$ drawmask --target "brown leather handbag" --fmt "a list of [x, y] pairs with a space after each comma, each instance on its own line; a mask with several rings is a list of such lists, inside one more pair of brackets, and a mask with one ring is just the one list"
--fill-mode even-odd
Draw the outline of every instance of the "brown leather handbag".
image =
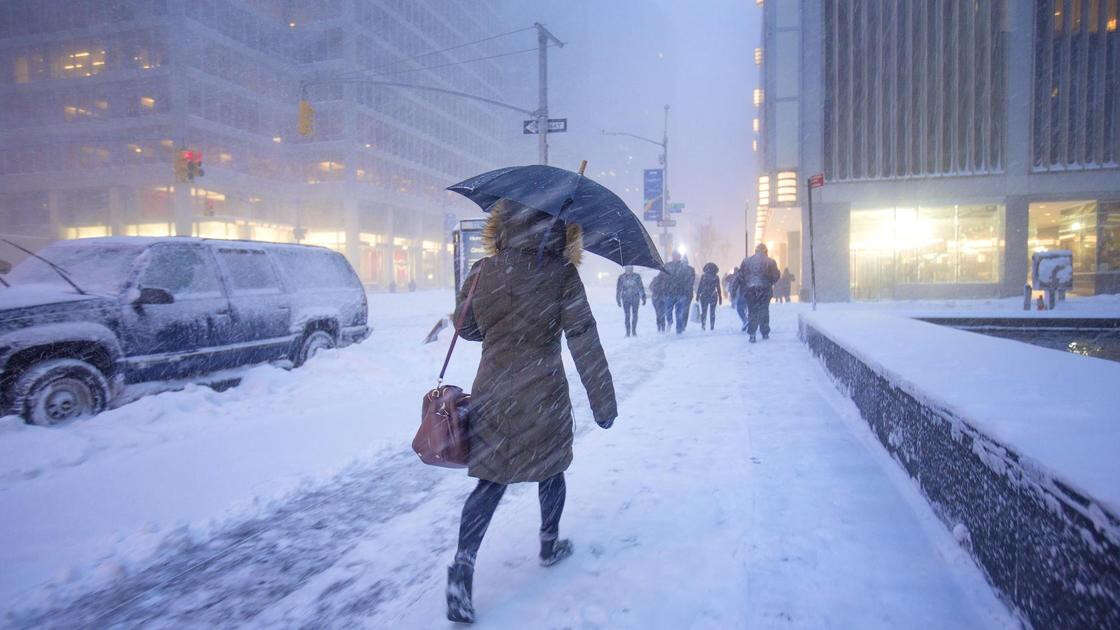
[[473, 279], [465, 300], [456, 319], [454, 333], [435, 387], [425, 394], [422, 403], [421, 423], [412, 443], [412, 448], [425, 464], [450, 468], [463, 468], [469, 465], [469, 439], [468, 435], [470, 395], [457, 386], [443, 384], [443, 379], [461, 328], [463, 318], [470, 304], [482, 270]]

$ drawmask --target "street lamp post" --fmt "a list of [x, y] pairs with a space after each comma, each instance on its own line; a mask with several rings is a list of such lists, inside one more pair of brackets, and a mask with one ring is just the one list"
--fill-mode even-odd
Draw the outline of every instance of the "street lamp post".
[[669, 212], [669, 191], [668, 176], [669, 171], [668, 162], [668, 116], [670, 107], [667, 103], [664, 107], [664, 116], [663, 137], [661, 141], [626, 132], [601, 130], [603, 135], [616, 136], [625, 136], [640, 140], [659, 146], [662, 150], [659, 160], [663, 168], [662, 187], [662, 196], [661, 245], [663, 250], [668, 254], [668, 249], [671, 242], [671, 236], [664, 222]]

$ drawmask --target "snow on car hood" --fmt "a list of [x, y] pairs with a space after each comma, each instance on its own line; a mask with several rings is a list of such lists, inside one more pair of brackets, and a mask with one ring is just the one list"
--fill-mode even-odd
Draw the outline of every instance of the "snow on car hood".
[[84, 295], [78, 293], [71, 288], [66, 288], [50, 284], [33, 284], [29, 285], [16, 285], [6, 288], [0, 287], [0, 311], [92, 299], [103, 298], [103, 296], [90, 294]]

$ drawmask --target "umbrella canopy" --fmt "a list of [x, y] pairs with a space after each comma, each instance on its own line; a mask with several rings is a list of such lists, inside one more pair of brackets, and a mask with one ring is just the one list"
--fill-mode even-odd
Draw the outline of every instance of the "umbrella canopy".
[[661, 270], [663, 263], [653, 242], [639, 220], [620, 198], [604, 186], [580, 174], [547, 165], [530, 165], [504, 168], [481, 174], [446, 188], [466, 197], [488, 212], [498, 200], [504, 198], [557, 217], [566, 222], [579, 224], [583, 232], [584, 249], [622, 265], [636, 265]]

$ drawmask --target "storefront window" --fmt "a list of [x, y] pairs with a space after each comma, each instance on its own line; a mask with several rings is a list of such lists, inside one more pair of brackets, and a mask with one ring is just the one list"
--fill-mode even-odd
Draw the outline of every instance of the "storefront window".
[[916, 206], [852, 211], [850, 226], [850, 271], [852, 297], [859, 299], [893, 297], [895, 286], [902, 284], [937, 284], [998, 283], [1001, 279], [1003, 216], [1003, 205]]
[[1098, 271], [1102, 273], [1109, 272], [1120, 272], [1120, 201], [1102, 204], [1100, 215], [1100, 235]]

